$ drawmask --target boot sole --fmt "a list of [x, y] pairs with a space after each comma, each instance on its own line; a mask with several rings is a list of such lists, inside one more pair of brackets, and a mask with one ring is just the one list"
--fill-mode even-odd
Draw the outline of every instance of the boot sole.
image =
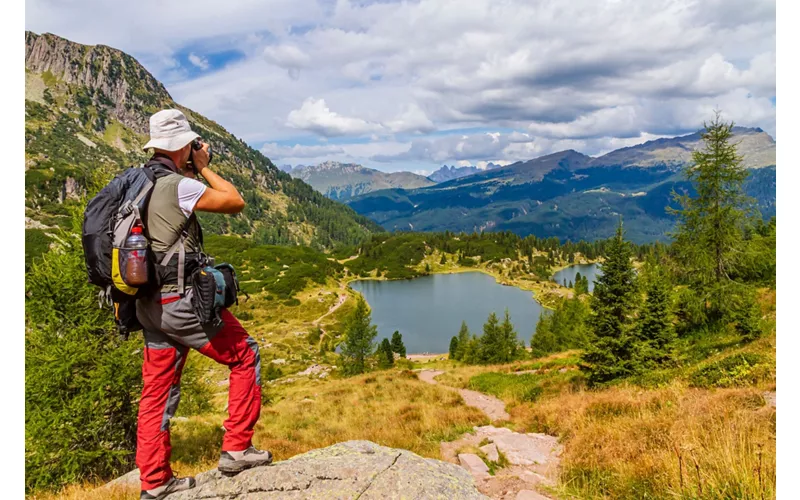
[[222, 464], [218, 465], [218, 470], [222, 473], [226, 475], [234, 475], [244, 471], [248, 469], [257, 467], [270, 465], [272, 462], [271, 458], [267, 460], [256, 462], [238, 462], [230, 463], [223, 465]]

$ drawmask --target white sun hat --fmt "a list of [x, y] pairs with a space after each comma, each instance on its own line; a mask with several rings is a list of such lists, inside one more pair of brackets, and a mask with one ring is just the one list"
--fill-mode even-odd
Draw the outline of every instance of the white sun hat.
[[143, 147], [144, 151], [150, 148], [156, 148], [167, 151], [175, 151], [179, 150], [200, 136], [191, 130], [189, 123], [185, 116], [181, 111], [174, 109], [167, 109], [158, 112], [152, 115], [149, 120], [150, 134], [150, 140]]

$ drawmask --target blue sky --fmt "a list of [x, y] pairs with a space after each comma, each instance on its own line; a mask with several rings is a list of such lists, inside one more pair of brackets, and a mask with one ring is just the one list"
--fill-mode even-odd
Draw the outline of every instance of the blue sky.
[[593, 155], [656, 138], [696, 131], [717, 109], [741, 126], [759, 126], [775, 137], [775, 1], [713, 0], [618, 0], [530, 1], [450, 0], [399, 2], [264, 0], [170, 2], [143, 0], [133, 3], [97, 0], [57, 3], [47, 0], [26, 1], [26, 29], [57, 34], [81, 43], [110, 45], [132, 54], [163, 83], [178, 102], [207, 115], [281, 164], [312, 164], [327, 160], [355, 162], [386, 171], [431, 171], [444, 164], [477, 164], [514, 162], [569, 148]]

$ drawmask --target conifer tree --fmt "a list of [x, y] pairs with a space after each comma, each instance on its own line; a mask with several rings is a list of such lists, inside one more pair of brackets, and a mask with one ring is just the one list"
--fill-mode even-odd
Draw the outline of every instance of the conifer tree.
[[487, 319], [487, 321], [483, 326], [483, 335], [479, 338], [478, 363], [490, 363], [494, 358], [500, 344], [500, 336], [499, 323], [496, 315], [493, 311]]
[[664, 363], [672, 359], [672, 350], [675, 337], [675, 333], [672, 322], [671, 297], [672, 286], [663, 270], [660, 266], [652, 266], [648, 271], [647, 297], [638, 320], [637, 335], [641, 343], [641, 359], [644, 366], [650, 368]]
[[742, 156], [737, 154], [736, 144], [732, 142], [733, 123], [724, 123], [717, 111], [714, 120], [706, 125], [702, 136], [705, 143], [705, 149], [693, 152], [692, 156], [695, 166], [686, 170], [686, 176], [697, 192], [695, 197], [673, 193], [673, 198], [680, 205], [679, 209], [667, 208], [669, 212], [679, 217], [675, 232], [671, 235], [674, 239], [673, 249], [690, 286], [697, 296], [698, 303], [708, 304], [707, 313], [708, 319], [713, 321], [722, 319], [731, 312], [731, 292], [738, 290], [731, 278], [735, 274], [743, 256], [743, 230], [753, 200], [744, 194], [743, 184], [749, 174], [742, 164]]
[[379, 368], [386, 369], [392, 367], [394, 364], [394, 353], [392, 352], [391, 345], [388, 339], [384, 338], [378, 348], [377, 352], [379, 364]]
[[757, 339], [762, 333], [761, 324], [761, 310], [759, 305], [752, 290], [747, 290], [739, 294], [737, 307], [733, 315], [736, 330], [747, 343]]
[[356, 308], [347, 319], [345, 325], [345, 340], [342, 346], [341, 354], [343, 362], [343, 372], [347, 375], [363, 374], [366, 368], [365, 360], [373, 351], [374, 340], [377, 335], [377, 327], [371, 324], [371, 314], [365, 300], [359, 296], [357, 301]]
[[464, 360], [465, 352], [468, 346], [470, 339], [470, 332], [468, 327], [465, 321], [463, 321], [459, 331], [458, 336], [458, 342], [455, 359], [462, 361]]
[[392, 352], [396, 353], [402, 358], [406, 358], [406, 349], [402, 340], [402, 336], [399, 331], [395, 331], [392, 336], [391, 343], [391, 348]]
[[445, 265], [447, 262], [446, 254], [443, 253], [441, 258], [440, 261], [440, 265]]
[[516, 358], [521, 347], [520, 343], [513, 325], [510, 320], [509, 310], [506, 307], [503, 321], [499, 327], [500, 349], [496, 358], [498, 363], [506, 363], [512, 361]]
[[454, 360], [458, 359], [456, 358], [458, 350], [458, 344], [459, 346], [458, 337], [454, 335], [451, 339], [449, 347], [449, 359]]
[[631, 250], [628, 242], [623, 239], [623, 229], [621, 219], [615, 236], [609, 241], [606, 260], [602, 267], [603, 274], [597, 279], [591, 302], [592, 315], [590, 321], [593, 337], [582, 358], [585, 363], [582, 368], [588, 372], [590, 386], [633, 374], [639, 371], [638, 358], [639, 344], [633, 330], [632, 316], [635, 312], [635, 274], [630, 260]]

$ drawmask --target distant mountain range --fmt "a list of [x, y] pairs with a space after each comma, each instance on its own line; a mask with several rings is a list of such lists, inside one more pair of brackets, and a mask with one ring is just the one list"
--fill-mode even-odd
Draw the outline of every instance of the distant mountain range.
[[435, 183], [424, 176], [408, 172], [398, 172], [388, 173], [354, 164], [328, 161], [315, 166], [299, 166], [286, 170], [293, 178], [300, 179], [309, 184], [315, 189], [329, 198], [340, 201], [347, 200], [353, 197], [379, 190], [395, 188], [410, 189], [431, 186]]
[[501, 166], [490, 162], [485, 169], [474, 166], [467, 166], [459, 167], [443, 165], [442, 167], [427, 177], [432, 181], [436, 183], [441, 183], [482, 172], [486, 170], [490, 170], [495, 168], [499, 168]]
[[[554, 236], [570, 240], [606, 238], [612, 235], [619, 217], [623, 218], [628, 238], [639, 243], [665, 239], [675, 222], [664, 210], [672, 201], [670, 192], [692, 190], [682, 171], [691, 164], [691, 152], [703, 146], [700, 132], [679, 137], [661, 139], [617, 150], [596, 158], [569, 150], [473, 174], [424, 188], [374, 191], [348, 200], [350, 206], [390, 230], [441, 231], [490, 231], [509, 230], [521, 235]], [[739, 153], [744, 156], [744, 166], [751, 171], [746, 184], [747, 193], [756, 198], [762, 216], [767, 217], [775, 215], [776, 169], [775, 140], [761, 129], [736, 127], [734, 131]]]

